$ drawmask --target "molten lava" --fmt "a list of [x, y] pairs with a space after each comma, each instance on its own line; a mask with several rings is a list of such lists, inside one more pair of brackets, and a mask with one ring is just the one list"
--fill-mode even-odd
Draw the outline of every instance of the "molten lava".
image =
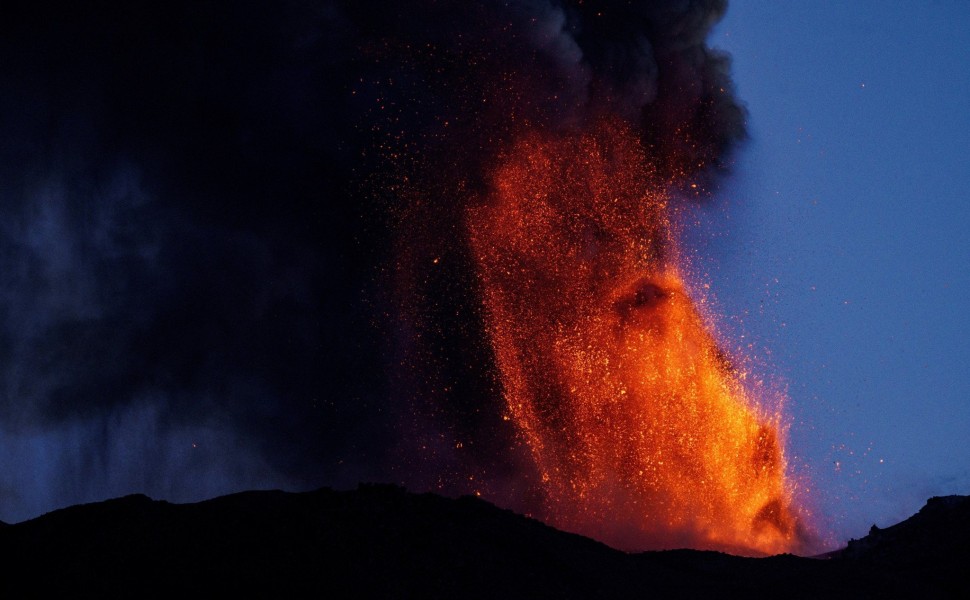
[[532, 456], [541, 481], [547, 520], [557, 526], [592, 536], [622, 548], [637, 549], [687, 546], [753, 554], [779, 553], [799, 548], [800, 527], [791, 505], [777, 417], [764, 415], [711, 335], [687, 293], [672, 248], [667, 196], [659, 191], [638, 140], [623, 125], [602, 122], [593, 133], [525, 136], [496, 162], [487, 199], [467, 212], [467, 225], [483, 291], [487, 324], [509, 412]]

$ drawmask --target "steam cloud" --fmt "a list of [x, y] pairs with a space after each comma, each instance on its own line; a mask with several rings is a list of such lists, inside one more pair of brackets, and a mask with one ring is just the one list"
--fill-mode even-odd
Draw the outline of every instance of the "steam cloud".
[[744, 136], [744, 113], [733, 97], [726, 56], [705, 47], [705, 37], [727, 7], [723, 1], [316, 2], [292, 0], [280, 3], [237, 2], [7, 3], [0, 9], [0, 454], [0, 519], [18, 520], [58, 506], [137, 490], [180, 501], [251, 486], [348, 485], [360, 479], [390, 479], [451, 492], [469, 491], [469, 476], [498, 483], [519, 467], [496, 452], [511, 445], [513, 433], [500, 417], [498, 390], [460, 220], [463, 197], [483, 184], [483, 173], [521, 125], [553, 129], [574, 128], [607, 111], [633, 121], [665, 185], [677, 186], [696, 174], [718, 171], [732, 145]]

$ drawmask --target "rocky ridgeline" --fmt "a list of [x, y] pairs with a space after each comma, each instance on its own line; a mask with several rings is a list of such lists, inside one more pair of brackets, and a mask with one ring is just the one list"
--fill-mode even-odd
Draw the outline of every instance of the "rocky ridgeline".
[[228, 594], [269, 596], [315, 594], [341, 598], [707, 598], [711, 597], [782, 598], [936, 597], [970, 592], [965, 566], [970, 558], [970, 497], [932, 498], [920, 512], [904, 522], [872, 533], [823, 559], [785, 555], [760, 559], [689, 550], [626, 554], [584, 537], [560, 531], [476, 498], [450, 499], [431, 494], [414, 494], [391, 485], [363, 485], [352, 491], [319, 490], [305, 493], [245, 492], [194, 504], [173, 504], [138, 495], [63, 509], [26, 522], [0, 527], [0, 593], [5, 597], [64, 595], [115, 597]]

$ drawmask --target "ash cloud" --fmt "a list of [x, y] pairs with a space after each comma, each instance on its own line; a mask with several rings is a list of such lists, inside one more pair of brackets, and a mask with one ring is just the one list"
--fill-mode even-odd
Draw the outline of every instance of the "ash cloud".
[[[725, 9], [725, 2], [369, 2], [292, 0], [279, 3], [233, 2], [104, 3], [6, 2], [0, 11], [0, 447], [19, 459], [5, 461], [0, 477], [0, 518], [129, 491], [147, 491], [175, 499], [243, 487], [349, 485], [360, 479], [387, 479], [454, 492], [468, 491], [470, 473], [500, 489], [503, 475], [518, 468], [503, 453], [515, 436], [504, 423], [460, 219], [462, 204], [497, 155], [522, 127], [573, 128], [602, 113], [617, 113], [635, 124], [666, 186], [720, 165], [743, 134], [744, 112], [732, 95], [727, 58], [705, 46], [706, 34]], [[196, 438], [215, 439], [218, 451], [188, 452]]]

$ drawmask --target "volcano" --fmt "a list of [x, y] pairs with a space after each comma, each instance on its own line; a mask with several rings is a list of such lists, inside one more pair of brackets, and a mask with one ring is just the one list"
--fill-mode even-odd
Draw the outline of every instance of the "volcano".
[[472, 496], [452, 499], [432, 494], [413, 494], [391, 485], [362, 485], [352, 491], [319, 490], [303, 493], [272, 491], [245, 492], [193, 504], [173, 504], [138, 495], [62, 509], [22, 523], [0, 527], [0, 591], [15, 598], [61, 594], [119, 597], [212, 593], [279, 595], [318, 593], [328, 597], [365, 598], [410, 597], [437, 598], [639, 598], [656, 595], [681, 598], [731, 597], [826, 598], [959, 596], [970, 591], [964, 567], [970, 556], [970, 496], [934, 498], [914, 517], [850, 542], [846, 548], [813, 559], [784, 555], [749, 559], [711, 551], [677, 550], [626, 554], [584, 537], [562, 532]]
[[2, 473], [0, 508], [24, 518], [50, 508], [137, 490], [181, 502], [254, 487], [305, 489], [374, 479], [454, 496], [475, 493], [549, 523], [630, 550], [691, 547], [759, 555], [808, 551], [814, 521], [798, 497], [785, 450], [785, 422], [773, 397], [751, 384], [745, 358], [717, 330], [673, 223], [679, 208], [713, 200], [734, 148], [745, 138], [745, 112], [732, 88], [729, 58], [706, 43], [727, 2], [483, 0], [467, 3], [324, 0], [308, 2], [134, 2], [116, 8], [109, 3], [11, 2], [1, 10], [0, 147], [0, 443], [13, 459]]

